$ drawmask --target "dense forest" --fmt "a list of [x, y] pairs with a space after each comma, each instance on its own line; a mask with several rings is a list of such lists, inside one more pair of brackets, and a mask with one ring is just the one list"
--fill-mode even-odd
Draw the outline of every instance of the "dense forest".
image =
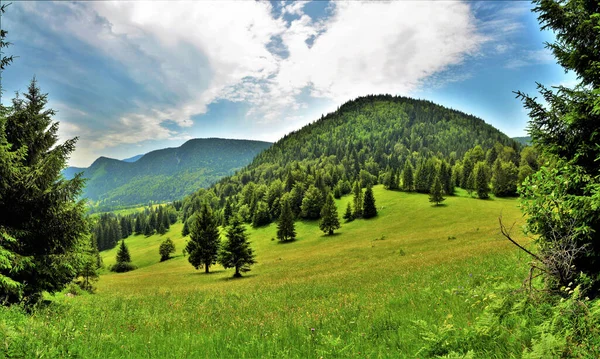
[[224, 176], [232, 174], [249, 163], [257, 153], [269, 147], [271, 143], [258, 141], [210, 138], [189, 140], [180, 147], [163, 149], [150, 152], [133, 162], [124, 161], [103, 157], [98, 158], [89, 168], [79, 168], [69, 167], [62, 172], [68, 180], [79, 172], [83, 172], [83, 178], [87, 179], [82, 196], [89, 199], [94, 211], [104, 211], [126, 206], [147, 203], [151, 201], [173, 201], [193, 192], [199, 188], [208, 187]]

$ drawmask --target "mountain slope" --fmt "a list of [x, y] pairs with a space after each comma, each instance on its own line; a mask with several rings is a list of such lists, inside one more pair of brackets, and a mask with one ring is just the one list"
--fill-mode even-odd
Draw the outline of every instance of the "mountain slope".
[[106, 208], [144, 203], [151, 201], [165, 201], [178, 199], [200, 188], [208, 186], [224, 176], [230, 175], [250, 162], [258, 153], [271, 145], [269, 142], [210, 138], [208, 139], [193, 139], [176, 148], [168, 148], [149, 152], [133, 163], [104, 157], [100, 157], [87, 169], [69, 167], [62, 173], [68, 178], [81, 171], [88, 180], [83, 195], [92, 201], [94, 205]]

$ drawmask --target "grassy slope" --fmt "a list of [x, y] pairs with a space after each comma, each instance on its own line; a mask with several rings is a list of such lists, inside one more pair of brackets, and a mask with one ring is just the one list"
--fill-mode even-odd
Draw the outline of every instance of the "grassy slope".
[[[133, 237], [126, 240], [134, 262], [140, 269], [124, 274], [106, 274], [98, 281], [98, 294], [73, 298], [59, 297], [60, 314], [49, 319], [42, 316], [28, 324], [34, 332], [49, 333], [48, 327], [56, 329], [54, 335], [46, 334], [43, 345], [58, 350], [68, 350], [86, 357], [158, 357], [162, 358], [207, 357], [413, 357], [424, 343], [416, 321], [466, 327], [481, 310], [481, 296], [487, 287], [500, 282], [517, 283], [526, 275], [517, 251], [499, 235], [497, 217], [502, 213], [506, 222], [517, 221], [517, 227], [523, 222], [515, 199], [494, 199], [485, 201], [469, 198], [463, 193], [447, 199], [442, 207], [430, 206], [425, 195], [386, 191], [378, 185], [374, 191], [380, 215], [376, 218], [343, 224], [338, 234], [331, 237], [323, 236], [316, 222], [296, 222], [297, 242], [282, 244], [270, 239], [275, 236], [276, 225], [248, 230], [258, 262], [243, 279], [231, 280], [232, 271], [215, 266], [209, 275], [194, 269], [181, 254], [185, 239], [180, 236], [181, 224], [175, 225], [165, 236]], [[177, 247], [177, 258], [159, 264], [158, 246], [165, 237], [173, 239]], [[116, 249], [102, 253], [105, 265], [113, 263]], [[340, 216], [351, 198], [346, 197], [337, 202]]]

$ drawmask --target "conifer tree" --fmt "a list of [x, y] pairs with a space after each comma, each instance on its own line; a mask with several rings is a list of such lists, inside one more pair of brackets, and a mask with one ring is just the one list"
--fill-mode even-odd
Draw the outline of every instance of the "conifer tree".
[[353, 188], [353, 200], [354, 206], [353, 204], [354, 209], [353, 218], [361, 218], [363, 215], [363, 193], [359, 183], [356, 181]]
[[240, 219], [235, 215], [231, 220], [231, 225], [228, 227], [226, 235], [227, 240], [225, 242], [219, 254], [219, 263], [225, 268], [236, 268], [233, 277], [242, 277], [241, 272], [246, 272], [250, 271], [250, 266], [256, 263], [255, 256], [248, 240], [248, 236]]
[[283, 242], [287, 241], [291, 241], [295, 240], [296, 235], [294, 221], [289, 200], [283, 200], [281, 203], [281, 211], [278, 223], [277, 236], [278, 239]]
[[351, 202], [348, 202], [346, 210], [343, 217], [347, 223], [351, 221], [354, 220], [354, 216]]
[[131, 262], [131, 257], [128, 248], [122, 239], [116, 257], [116, 263], [109, 270], [120, 273], [130, 271], [136, 268]]
[[443, 196], [443, 190], [442, 183], [439, 177], [440, 176], [436, 176], [434, 180], [433, 184], [430, 190], [429, 201], [433, 203], [437, 206], [446, 199]]
[[216, 263], [220, 244], [220, 236], [216, 219], [207, 203], [203, 203], [200, 210], [196, 215], [190, 229], [190, 239], [187, 243], [185, 251], [189, 254], [188, 261], [197, 269], [203, 265], [205, 269], [205, 273], [209, 273], [209, 267]]
[[223, 212], [223, 217], [225, 226], [226, 225], [230, 224], [229, 223], [230, 218], [233, 216], [233, 212], [230, 200], [228, 199], [227, 198], [226, 203]]
[[368, 186], [366, 190], [364, 195], [363, 208], [363, 218], [366, 218], [365, 219], [374, 217], [377, 215], [377, 211], [375, 203], [375, 199], [373, 193], [372, 187]]
[[489, 180], [488, 169], [484, 161], [481, 161], [476, 164], [473, 175], [475, 179], [475, 190], [479, 199], [485, 199], [489, 198], [489, 191], [490, 193], [489, 184]]
[[410, 160], [408, 158], [405, 163], [404, 169], [402, 175], [402, 189], [405, 191], [409, 192], [413, 190], [414, 188], [414, 180], [413, 167]]
[[340, 224], [338, 216], [337, 207], [335, 203], [334, 198], [330, 192], [326, 197], [325, 203], [321, 211], [321, 219], [319, 227], [323, 232], [329, 235], [333, 235], [335, 229], [340, 229]]
[[[78, 198], [84, 185], [84, 180], [80, 173], [70, 180], [65, 180], [61, 173], [70, 155], [75, 149], [76, 138], [58, 144], [58, 122], [53, 122], [54, 110], [45, 108], [48, 102], [47, 94], [42, 93], [34, 77], [23, 98], [15, 98], [10, 109], [0, 105], [0, 303], [14, 303], [23, 301], [30, 304], [39, 300], [43, 292], [54, 293], [61, 290], [76, 277], [84, 262], [84, 237], [89, 230], [85, 215], [85, 203]], [[6, 32], [2, 30], [0, 48], [8, 45], [4, 40]], [[10, 62], [3, 56], [1, 64], [3, 69]]]

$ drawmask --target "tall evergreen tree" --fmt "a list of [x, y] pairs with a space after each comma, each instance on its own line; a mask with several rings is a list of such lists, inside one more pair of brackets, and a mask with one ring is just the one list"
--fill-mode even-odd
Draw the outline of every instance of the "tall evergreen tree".
[[366, 190], [364, 195], [363, 208], [363, 218], [366, 218], [365, 219], [374, 217], [377, 215], [377, 211], [375, 203], [375, 200], [372, 188], [371, 186], [368, 186]]
[[346, 221], [347, 222], [354, 220], [354, 215], [351, 202], [348, 202], [346, 209], [346, 210], [343, 217]]
[[334, 198], [330, 192], [326, 197], [325, 203], [321, 211], [321, 219], [319, 227], [323, 232], [329, 235], [333, 235], [335, 229], [340, 229], [340, 224], [338, 216], [337, 207], [335, 204]]
[[281, 202], [281, 211], [278, 223], [277, 236], [280, 241], [291, 241], [295, 240], [296, 236], [294, 221], [289, 200], [285, 200]]
[[203, 203], [200, 210], [196, 215], [190, 229], [190, 240], [187, 242], [186, 251], [189, 255], [188, 260], [197, 270], [202, 265], [205, 269], [205, 273], [209, 273], [209, 267], [216, 263], [220, 244], [220, 236], [218, 228], [217, 220], [213, 214], [212, 211], [207, 203]]
[[430, 190], [429, 199], [429, 201], [433, 203], [437, 206], [446, 199], [443, 196], [443, 190], [442, 181], [441, 181], [439, 176], [436, 176], [434, 180], [433, 184]]
[[600, 242], [597, 237], [600, 232], [600, 217], [598, 209], [598, 196], [600, 185], [599, 147], [600, 125], [599, 91], [600, 85], [600, 27], [598, 23], [600, 4], [596, 1], [566, 1], [536, 0], [534, 11], [538, 13], [542, 29], [552, 30], [556, 37], [556, 42], [547, 45], [552, 51], [558, 62], [564, 69], [575, 73], [579, 82], [573, 89], [561, 86], [554, 90], [538, 85], [545, 104], [540, 103], [534, 98], [519, 92], [531, 119], [528, 128], [534, 145], [548, 161], [548, 165], [528, 177], [521, 188], [524, 212], [530, 232], [536, 235], [541, 265], [545, 265], [547, 283], [553, 289], [576, 286], [580, 283], [585, 285], [589, 297], [599, 296], [600, 292]]
[[250, 266], [256, 263], [255, 256], [248, 240], [248, 236], [240, 219], [234, 216], [229, 227], [228, 227], [226, 235], [227, 239], [225, 242], [219, 255], [219, 263], [225, 268], [235, 268], [234, 277], [242, 277], [241, 272], [245, 272], [250, 271]]
[[479, 199], [485, 199], [489, 198], [489, 194], [490, 190], [489, 185], [489, 175], [488, 173], [489, 169], [484, 161], [481, 161], [476, 164], [473, 175], [475, 179], [475, 190]]
[[[16, 97], [10, 110], [0, 104], [0, 214], [0, 293], [0, 303], [14, 303], [24, 300], [29, 303], [37, 301], [43, 292], [54, 293], [61, 290], [75, 278], [84, 263], [84, 236], [88, 231], [84, 201], [77, 201], [85, 182], [80, 173], [70, 180], [65, 180], [61, 173], [75, 147], [76, 139], [67, 140], [63, 144], [58, 143], [58, 122], [53, 122], [54, 110], [45, 108], [48, 102], [47, 95], [42, 93], [33, 78], [23, 99]], [[2, 30], [0, 47], [5, 47], [4, 37], [6, 33]], [[7, 65], [6, 58], [2, 58], [2, 66]]]
[[405, 163], [404, 169], [402, 175], [402, 189], [405, 191], [409, 192], [413, 190], [414, 188], [414, 180], [413, 167], [410, 160], [408, 158]]
[[353, 188], [353, 202], [354, 212], [353, 217], [356, 218], [361, 218], [363, 215], [363, 194], [362, 189], [358, 181], [356, 181]]
[[116, 257], [116, 263], [109, 270], [120, 273], [130, 271], [136, 268], [131, 262], [131, 257], [128, 248], [123, 240], [121, 240], [121, 243], [118, 249]]

